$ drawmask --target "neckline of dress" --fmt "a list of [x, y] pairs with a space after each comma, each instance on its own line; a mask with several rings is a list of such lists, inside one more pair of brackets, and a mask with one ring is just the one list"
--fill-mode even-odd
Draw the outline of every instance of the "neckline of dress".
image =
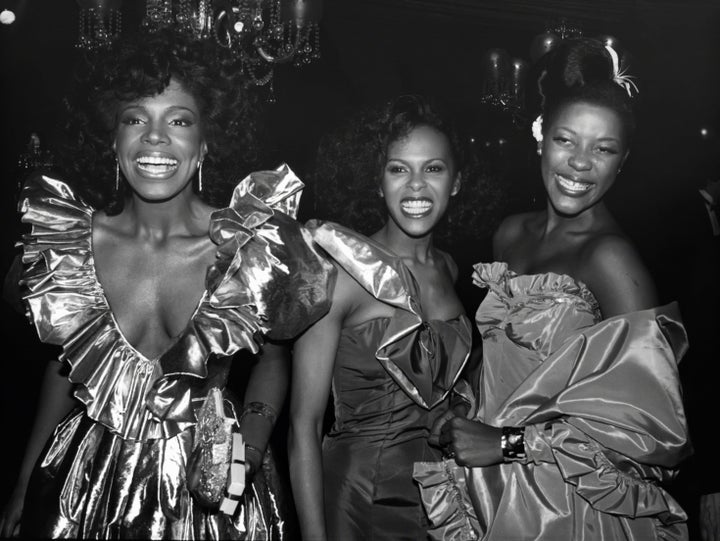
[[162, 350], [160, 354], [152, 358], [144, 354], [133, 345], [125, 335], [113, 311], [104, 287], [99, 277], [95, 262], [94, 239], [94, 232], [95, 228], [94, 219], [97, 210], [92, 207], [89, 216], [89, 238], [88, 263], [91, 271], [91, 275], [105, 309], [111, 320], [113, 329], [119, 337], [121, 342], [125, 346], [142, 360], [149, 363], [155, 363], [173, 348], [182, 337], [193, 322], [208, 297], [207, 287], [204, 288], [203, 292], [190, 317], [180, 333], [170, 341], [168, 347]]
[[507, 280], [518, 280], [523, 279], [536, 280], [545, 277], [553, 277], [562, 280], [568, 280], [577, 287], [580, 293], [578, 297], [588, 303], [597, 314], [601, 315], [600, 305], [596, 297], [587, 285], [582, 281], [577, 279], [566, 273], [561, 273], [550, 271], [546, 272], [526, 273], [519, 273], [511, 269], [506, 261], [497, 261], [489, 263], [480, 263], [485, 266], [500, 265], [503, 267], [503, 274]]

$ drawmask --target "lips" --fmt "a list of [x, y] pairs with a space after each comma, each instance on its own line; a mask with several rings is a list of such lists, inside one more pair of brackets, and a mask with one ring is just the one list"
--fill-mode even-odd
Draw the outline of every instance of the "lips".
[[555, 173], [555, 179], [562, 192], [571, 196], [579, 196], [584, 194], [593, 188], [594, 184], [590, 182], [583, 181], [579, 179], [557, 173]]
[[177, 169], [179, 162], [176, 158], [167, 155], [153, 154], [141, 154], [134, 160], [139, 170], [150, 175], [166, 175], [172, 173]]
[[433, 201], [428, 198], [406, 198], [401, 200], [400, 204], [403, 214], [412, 218], [420, 218], [428, 215], [431, 213], [433, 206]]

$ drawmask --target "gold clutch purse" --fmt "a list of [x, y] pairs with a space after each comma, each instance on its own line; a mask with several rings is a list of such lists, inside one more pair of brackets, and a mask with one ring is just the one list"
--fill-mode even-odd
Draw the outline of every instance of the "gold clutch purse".
[[212, 509], [219, 509], [228, 514], [233, 514], [244, 489], [245, 478], [244, 455], [244, 444], [238, 431], [236, 419], [225, 415], [223, 393], [217, 388], [211, 388], [197, 414], [198, 419], [191, 458], [188, 465], [188, 487], [201, 504]]

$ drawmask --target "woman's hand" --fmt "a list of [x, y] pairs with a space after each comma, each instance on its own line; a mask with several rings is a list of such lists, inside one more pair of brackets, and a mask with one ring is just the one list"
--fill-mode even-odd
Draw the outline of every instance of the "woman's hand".
[[24, 487], [16, 486], [8, 502], [0, 515], [0, 538], [4, 538], [17, 537], [19, 533], [20, 521], [24, 503], [25, 492]]
[[439, 441], [439, 438], [442, 427], [451, 419], [455, 417], [465, 418], [469, 410], [469, 407], [467, 403], [459, 401], [457, 404], [451, 407], [438, 416], [433, 423], [428, 439], [430, 445], [437, 447], [442, 447]]
[[503, 456], [501, 447], [502, 429], [488, 425], [478, 421], [473, 421], [460, 417], [454, 417], [443, 425], [440, 431], [439, 443], [448, 457], [452, 457], [460, 466], [475, 467], [489, 466], [503, 462]]

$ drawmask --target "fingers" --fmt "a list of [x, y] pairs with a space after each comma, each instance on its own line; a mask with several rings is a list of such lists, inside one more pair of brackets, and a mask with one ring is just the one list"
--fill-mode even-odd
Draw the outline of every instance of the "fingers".
[[4, 515], [0, 520], [0, 535], [3, 539], [13, 537], [18, 537], [19, 533], [19, 529], [20, 523], [17, 519]]

